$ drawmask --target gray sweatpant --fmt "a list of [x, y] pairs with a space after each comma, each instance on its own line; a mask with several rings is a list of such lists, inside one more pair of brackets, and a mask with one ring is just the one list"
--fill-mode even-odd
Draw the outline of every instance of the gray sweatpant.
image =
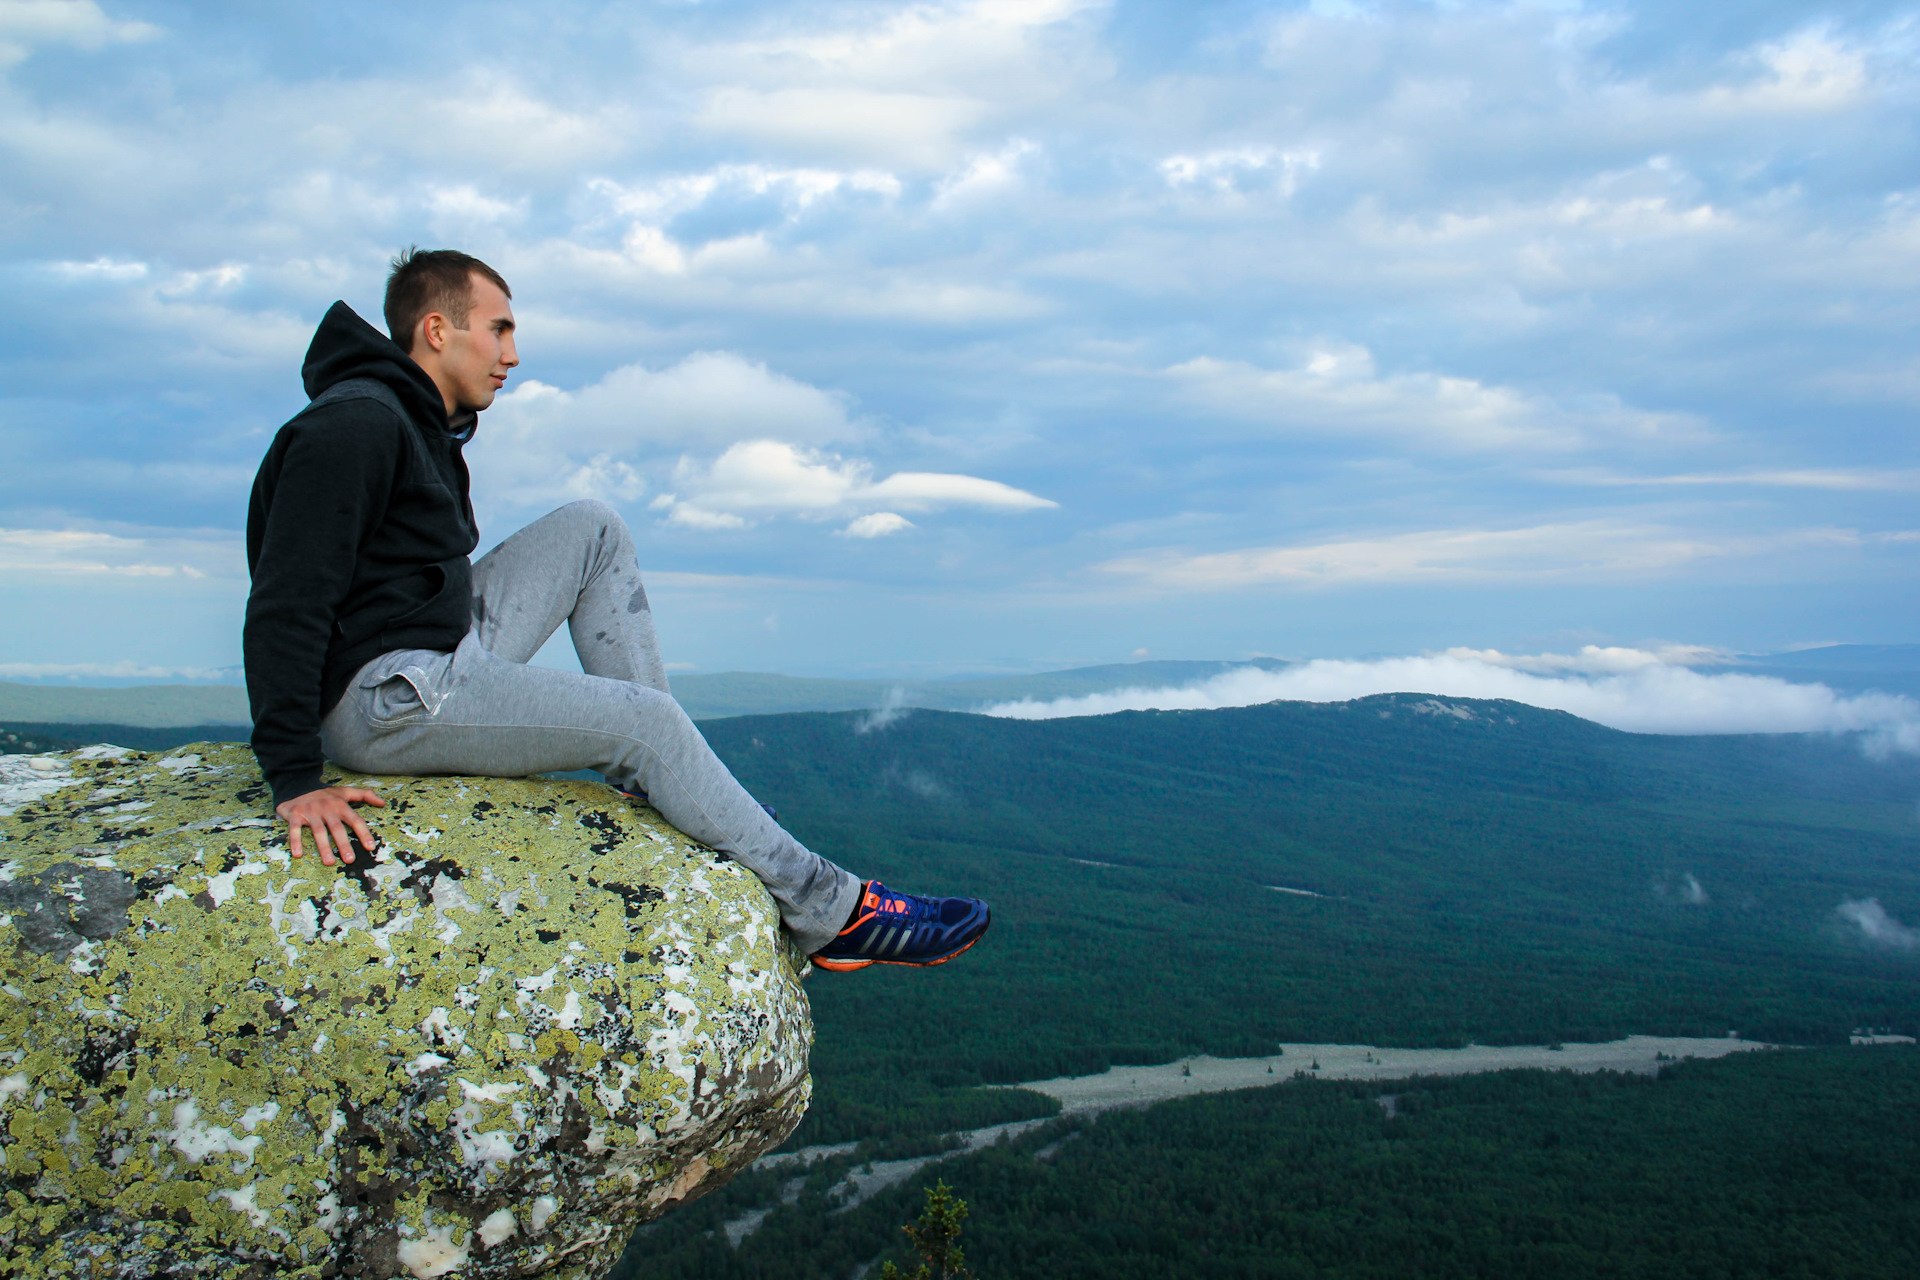
[[[355, 770], [378, 774], [453, 774], [508, 777], [595, 768], [624, 788], [642, 791], [670, 823], [754, 871], [770, 890], [804, 955], [819, 949], [839, 931], [859, 898], [860, 880], [809, 850], [778, 825], [738, 784], [670, 694], [631, 535], [618, 514], [606, 504], [586, 500], [563, 507], [508, 538], [474, 565], [474, 627], [453, 652], [399, 649], [365, 664], [321, 726], [327, 756]], [[564, 620], [585, 675], [526, 665]]]

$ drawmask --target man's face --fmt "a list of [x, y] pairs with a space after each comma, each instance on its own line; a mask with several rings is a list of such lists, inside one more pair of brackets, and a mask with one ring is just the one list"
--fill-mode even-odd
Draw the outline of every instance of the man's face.
[[505, 382], [509, 371], [519, 363], [514, 338], [515, 324], [508, 297], [498, 286], [476, 275], [472, 277], [472, 304], [467, 329], [446, 329], [446, 344], [438, 359], [445, 379], [443, 389], [449, 392], [457, 409], [477, 411], [487, 409]]

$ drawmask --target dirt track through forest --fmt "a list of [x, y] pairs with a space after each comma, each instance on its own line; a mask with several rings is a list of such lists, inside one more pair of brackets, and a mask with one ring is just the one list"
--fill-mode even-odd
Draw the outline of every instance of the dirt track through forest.
[[1287, 1044], [1273, 1057], [1223, 1059], [1200, 1056], [1158, 1066], [1115, 1067], [1096, 1075], [1029, 1082], [1017, 1086], [1059, 1099], [1064, 1115], [1090, 1114], [1119, 1107], [1140, 1106], [1192, 1095], [1269, 1086], [1295, 1078], [1401, 1080], [1417, 1076], [1459, 1075], [1522, 1068], [1583, 1072], [1618, 1071], [1651, 1074], [1667, 1062], [1691, 1058], [1709, 1058], [1778, 1047], [1735, 1037], [1697, 1038], [1636, 1036], [1605, 1043], [1568, 1043], [1561, 1046], [1469, 1046], [1459, 1049], [1384, 1049], [1366, 1045]]

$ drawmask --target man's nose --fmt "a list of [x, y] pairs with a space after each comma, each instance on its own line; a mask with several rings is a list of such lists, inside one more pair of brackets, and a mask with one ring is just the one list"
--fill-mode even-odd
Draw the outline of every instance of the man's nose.
[[516, 367], [519, 362], [516, 343], [509, 333], [503, 343], [501, 357], [502, 364], [509, 368]]

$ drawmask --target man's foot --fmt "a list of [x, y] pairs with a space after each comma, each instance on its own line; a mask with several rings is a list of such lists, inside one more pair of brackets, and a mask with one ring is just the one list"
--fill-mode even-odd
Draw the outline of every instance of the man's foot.
[[985, 933], [991, 920], [988, 904], [973, 898], [939, 898], [896, 893], [875, 880], [863, 883], [861, 898], [851, 922], [835, 939], [810, 958], [814, 965], [832, 971], [851, 971], [876, 963], [924, 966], [941, 964], [971, 947]]

